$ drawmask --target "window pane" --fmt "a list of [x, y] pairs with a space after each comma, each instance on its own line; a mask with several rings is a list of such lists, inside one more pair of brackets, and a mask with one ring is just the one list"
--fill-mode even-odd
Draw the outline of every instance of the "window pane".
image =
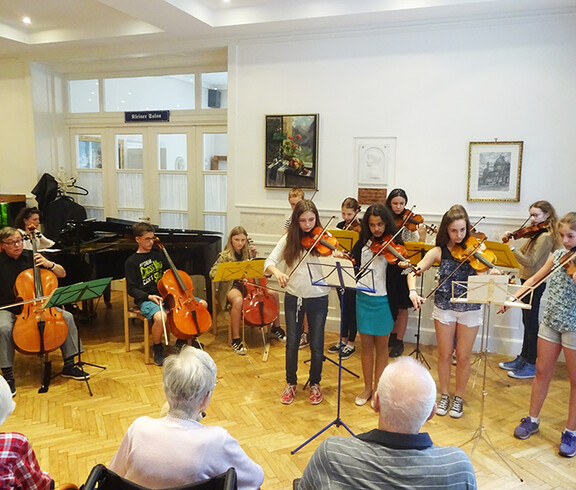
[[202, 109], [211, 108], [227, 108], [228, 78], [227, 72], [221, 72], [219, 73], [204, 73], [201, 75], [202, 89]]
[[143, 169], [143, 138], [141, 134], [130, 134], [126, 135], [118, 134], [116, 137], [116, 169]]
[[69, 113], [76, 113], [99, 112], [99, 82], [96, 78], [92, 80], [72, 80], [68, 82], [69, 94]]
[[104, 108], [105, 112], [129, 111], [162, 110], [195, 110], [195, 82], [193, 74], [187, 75], [174, 75], [150, 77], [114, 78], [104, 80]]
[[187, 210], [187, 204], [188, 200], [187, 193], [187, 174], [160, 174], [160, 192], [159, 207], [163, 210]]
[[127, 208], [144, 208], [143, 174], [139, 173], [118, 173], [117, 178], [117, 184], [118, 192], [117, 196], [118, 202], [118, 207]]
[[205, 171], [214, 170], [223, 171], [227, 170], [227, 133], [207, 133], [203, 135], [203, 163]]
[[214, 231], [222, 233], [224, 236], [226, 228], [226, 216], [220, 215], [212, 215], [208, 214], [204, 216], [205, 231]]
[[183, 213], [160, 213], [160, 227], [172, 228], [181, 229], [187, 229], [187, 214]]
[[78, 196], [78, 203], [84, 206], [103, 206], [103, 193], [102, 176], [101, 172], [84, 171], [78, 173], [78, 178], [77, 182], [79, 186], [83, 187], [88, 190], [88, 194], [85, 196]]
[[83, 169], [91, 169], [102, 168], [101, 135], [76, 135], [76, 168]]
[[85, 208], [86, 210], [88, 220], [89, 219], [94, 219], [102, 221], [104, 220], [104, 211], [103, 209], [91, 208]]
[[186, 134], [158, 134], [158, 168], [161, 170], [187, 170], [187, 141]]
[[145, 219], [143, 210], [132, 211], [128, 210], [119, 210], [118, 215], [119, 218], [122, 219], [139, 222], [139, 221], [143, 221]]
[[211, 212], [226, 212], [227, 206], [227, 175], [204, 175], [204, 190], [205, 196], [204, 211]]

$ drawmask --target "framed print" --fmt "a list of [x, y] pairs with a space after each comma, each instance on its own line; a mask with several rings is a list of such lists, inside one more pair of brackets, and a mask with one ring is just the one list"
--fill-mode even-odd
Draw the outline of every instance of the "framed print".
[[318, 169], [317, 163], [318, 147], [318, 113], [308, 115], [266, 115], [265, 184], [266, 188], [285, 188], [300, 187], [304, 189], [317, 189]]
[[467, 201], [475, 201], [518, 202], [520, 198], [520, 188], [523, 141], [513, 142], [469, 142], [469, 163]]

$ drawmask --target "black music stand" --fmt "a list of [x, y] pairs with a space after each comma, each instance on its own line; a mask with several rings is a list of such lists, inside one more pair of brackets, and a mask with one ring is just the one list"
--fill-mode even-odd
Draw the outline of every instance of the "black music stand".
[[[53, 291], [44, 304], [44, 308], [48, 308], [76, 302], [100, 297], [111, 282], [112, 277], [107, 277], [90, 281], [77, 283], [67, 286], [60, 287]], [[82, 369], [83, 365], [87, 365], [105, 370], [105, 366], [90, 363], [82, 361], [81, 357], [80, 340], [80, 331], [77, 325], [78, 360], [74, 365]], [[84, 377], [90, 396], [93, 396], [87, 376]], [[53, 378], [61, 374], [61, 372], [51, 377]]]
[[[331, 257], [318, 257], [319, 263], [307, 263], [312, 285], [327, 286], [327, 287], [338, 288], [343, 296], [345, 288], [369, 292], [375, 292], [373, 280], [373, 274], [371, 270], [366, 271], [362, 278], [357, 280], [355, 271], [353, 266], [349, 265], [343, 266], [342, 261], [346, 264], [351, 264], [347, 259], [338, 259]], [[337, 411], [336, 418], [326, 426], [295, 449], [290, 452], [294, 454], [333, 425], [342, 426], [353, 436], [355, 435], [348, 426], [344, 423], [340, 417], [341, 403], [341, 385], [342, 369], [347, 370], [342, 365], [342, 358], [339, 354], [338, 371], [338, 390]], [[342, 314], [344, 302], [341, 302], [340, 309], [341, 314], [340, 327], [340, 343], [342, 339]], [[359, 377], [353, 373], [355, 377]]]
[[[407, 257], [413, 265], [417, 265], [425, 255], [427, 251], [434, 247], [423, 242], [407, 242], [404, 244], [407, 251]], [[422, 308], [418, 308], [418, 312], [417, 333], [415, 334], [416, 340], [416, 345], [412, 352], [408, 355], [411, 356], [415, 353], [415, 359], [426, 365], [428, 369], [431, 369], [420, 348], [421, 326]], [[424, 273], [422, 273], [420, 277], [420, 296], [423, 296], [423, 287]]]

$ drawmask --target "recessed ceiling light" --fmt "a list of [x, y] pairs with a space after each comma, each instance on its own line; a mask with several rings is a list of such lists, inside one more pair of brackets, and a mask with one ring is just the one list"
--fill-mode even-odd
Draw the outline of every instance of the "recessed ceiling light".
[[31, 19], [28, 17], [23, 17], [22, 20], [23, 23], [27, 24], [31, 24]]

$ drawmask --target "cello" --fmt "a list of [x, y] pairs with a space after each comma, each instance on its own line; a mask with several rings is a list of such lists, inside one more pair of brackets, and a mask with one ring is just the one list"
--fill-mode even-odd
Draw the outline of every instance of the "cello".
[[162, 251], [170, 266], [170, 269], [164, 272], [163, 276], [158, 282], [157, 286], [161, 296], [169, 309], [168, 316], [168, 322], [171, 330], [175, 337], [182, 339], [187, 339], [194, 338], [209, 329], [212, 323], [212, 318], [206, 308], [196, 300], [193, 294], [193, 285], [190, 276], [185, 272], [177, 269], [163, 244], [155, 237], [156, 243]]
[[260, 327], [274, 322], [278, 316], [279, 311], [277, 302], [267, 289], [267, 278], [263, 277], [259, 279], [247, 279], [245, 283], [245, 290], [243, 302], [243, 310], [244, 320], [249, 326]]
[[12, 334], [16, 349], [25, 354], [36, 354], [43, 358], [43, 367], [40, 393], [47, 392], [49, 386], [51, 370], [50, 362], [47, 355], [61, 346], [67, 338], [68, 328], [61, 311], [54, 308], [45, 309], [42, 304], [45, 296], [51, 294], [58, 286], [58, 279], [52, 271], [43, 269], [36, 265], [37, 245], [36, 247], [35, 227], [29, 227], [29, 231], [33, 250], [33, 268], [22, 271], [17, 277], [14, 285], [16, 297], [24, 302], [22, 313], [18, 314], [14, 325]]

